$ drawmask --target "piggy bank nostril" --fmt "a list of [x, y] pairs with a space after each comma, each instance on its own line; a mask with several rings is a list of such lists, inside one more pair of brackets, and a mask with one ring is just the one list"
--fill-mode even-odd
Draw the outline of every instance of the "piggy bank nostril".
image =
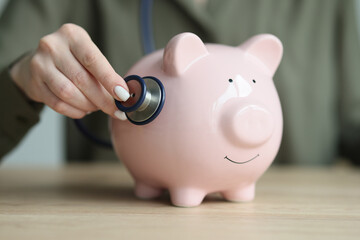
[[274, 121], [272, 116], [270, 112], [263, 108], [253, 105], [252, 106], [248, 106], [242, 109], [236, 113], [232, 121], [233, 133], [234, 136], [237, 141], [248, 146], [256, 146], [261, 144], [268, 140], [272, 134], [274, 127]]

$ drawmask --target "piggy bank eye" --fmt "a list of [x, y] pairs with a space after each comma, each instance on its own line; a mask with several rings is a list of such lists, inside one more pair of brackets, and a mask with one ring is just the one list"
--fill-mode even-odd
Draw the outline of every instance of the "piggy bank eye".
[[256, 80], [254, 79], [251, 81], [254, 83], [256, 83]]
[[231, 83], [234, 81], [231, 79], [227, 80]]

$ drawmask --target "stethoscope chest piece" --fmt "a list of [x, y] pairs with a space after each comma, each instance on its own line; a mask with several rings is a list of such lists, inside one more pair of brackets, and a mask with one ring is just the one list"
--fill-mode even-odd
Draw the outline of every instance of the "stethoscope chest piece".
[[158, 116], [162, 109], [165, 101], [165, 92], [164, 87], [160, 80], [156, 78], [151, 76], [141, 77], [137, 75], [130, 75], [124, 79], [127, 83], [131, 97], [125, 102], [121, 102], [115, 99], [115, 103], [118, 109], [124, 112], [131, 123], [138, 125], [143, 125], [151, 122]]

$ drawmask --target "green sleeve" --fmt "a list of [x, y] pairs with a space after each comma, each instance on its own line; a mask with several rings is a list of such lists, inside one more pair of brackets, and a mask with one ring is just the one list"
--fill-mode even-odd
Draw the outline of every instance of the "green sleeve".
[[5, 68], [0, 75], [0, 122], [0, 158], [18, 144], [18, 143], [30, 128], [39, 121], [39, 114], [41, 110], [43, 105], [41, 104], [29, 101], [27, 97], [20, 91], [12, 81], [9, 74], [9, 71]]
[[67, 1], [26, 1], [14, 0], [9, 2], [0, 18], [0, 115], [0, 159], [18, 143], [31, 127], [39, 121], [39, 115], [42, 108], [42, 104], [35, 103], [28, 100], [24, 94], [15, 86], [9, 74], [9, 67], [11, 63], [20, 56], [29, 51], [36, 49], [39, 39], [43, 36], [56, 30], [60, 24], [60, 19], [66, 18], [63, 15], [67, 6]]
[[339, 62], [341, 70], [339, 74], [340, 103], [339, 107], [340, 115], [340, 148], [342, 156], [350, 159], [355, 164], [360, 165], [360, 42], [355, 9], [355, 1], [343, 1], [343, 5], [341, 9], [341, 19], [339, 27], [339, 35], [338, 39], [339, 43]]

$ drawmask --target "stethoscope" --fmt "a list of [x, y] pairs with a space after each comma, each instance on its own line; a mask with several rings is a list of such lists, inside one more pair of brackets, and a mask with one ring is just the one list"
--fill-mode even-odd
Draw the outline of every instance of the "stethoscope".
[[160, 80], [155, 77], [151, 76], [141, 77], [137, 75], [130, 75], [124, 79], [127, 84], [129, 88], [131, 93], [131, 97], [125, 102], [121, 102], [115, 99], [115, 103], [118, 109], [124, 112], [131, 123], [138, 125], [144, 125], [151, 122], [158, 116], [161, 111], [165, 101], [165, 92], [164, 87]]
[[[129, 88], [131, 97], [125, 102], [121, 102], [115, 99], [115, 104], [119, 110], [125, 112], [128, 120], [132, 123], [138, 125], [144, 125], [151, 122], [160, 114], [165, 102], [165, 90], [163, 85], [160, 80], [153, 76], [146, 76], [142, 77], [137, 75], [131, 75], [124, 78]], [[140, 7], [140, 27], [144, 54], [148, 54], [154, 51], [154, 41], [152, 27], [152, 12], [153, 0], [141, 0]], [[98, 144], [107, 147], [112, 147], [112, 144], [98, 138], [89, 132], [80, 120], [75, 120], [76, 125], [81, 132], [88, 138]]]
[[[161, 111], [165, 101], [165, 90], [163, 85], [160, 80], [153, 76], [149, 76], [143, 77], [135, 75], [130, 75], [124, 79], [129, 88], [131, 97], [125, 102], [121, 102], [115, 99], [115, 104], [119, 110], [124, 112], [131, 123], [138, 125], [144, 125], [149, 123], [157, 117]], [[152, 27], [152, 12], [153, 0], [141, 0], [140, 7], [140, 25], [143, 49], [144, 54], [148, 54], [154, 51], [154, 41]]]

